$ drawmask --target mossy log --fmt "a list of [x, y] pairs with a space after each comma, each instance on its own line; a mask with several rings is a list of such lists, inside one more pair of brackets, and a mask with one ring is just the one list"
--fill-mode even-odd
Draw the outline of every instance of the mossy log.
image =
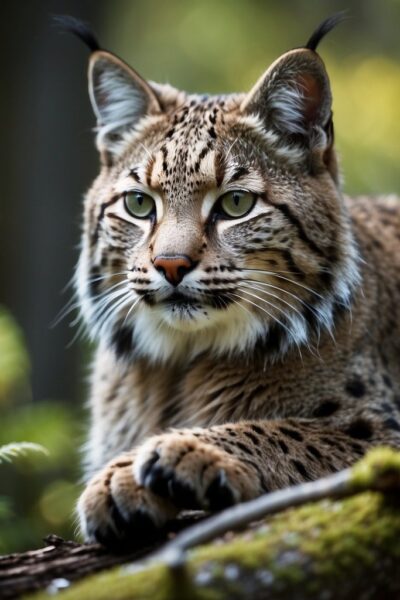
[[[353, 496], [341, 499], [328, 499], [295, 508], [290, 508], [253, 525], [240, 533], [229, 532], [211, 543], [190, 550], [185, 556], [185, 560], [171, 567], [160, 559], [144, 563], [134, 563], [86, 578], [61, 593], [62, 600], [165, 600], [276, 599], [317, 599], [322, 600], [399, 598], [400, 592], [400, 453], [390, 450], [382, 449], [373, 451], [351, 470], [349, 484]], [[48, 598], [48, 593], [33, 596], [36, 600]]]

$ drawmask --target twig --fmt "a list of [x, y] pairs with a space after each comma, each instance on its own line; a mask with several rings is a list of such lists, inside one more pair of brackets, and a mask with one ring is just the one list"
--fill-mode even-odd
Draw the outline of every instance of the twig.
[[267, 494], [252, 500], [227, 509], [208, 519], [185, 530], [176, 536], [172, 541], [168, 543], [158, 552], [149, 557], [149, 561], [164, 562], [174, 569], [183, 564], [185, 552], [193, 547], [207, 542], [230, 531], [235, 530], [264, 517], [286, 509], [326, 498], [340, 498], [354, 493], [354, 487], [349, 485], [351, 469], [347, 469], [335, 474], [312, 482], [297, 485], [292, 487]]
[[185, 552], [193, 547], [210, 541], [232, 530], [236, 530], [245, 526], [252, 522], [286, 509], [327, 498], [337, 499], [353, 495], [366, 490], [384, 491], [399, 490], [400, 486], [400, 476], [398, 471], [377, 462], [375, 475], [373, 479], [366, 479], [362, 482], [355, 480], [353, 468], [349, 468], [317, 480], [270, 493], [228, 509], [202, 522], [196, 524], [181, 532], [161, 549], [149, 557], [149, 561], [161, 561], [173, 568], [178, 568], [184, 564]]

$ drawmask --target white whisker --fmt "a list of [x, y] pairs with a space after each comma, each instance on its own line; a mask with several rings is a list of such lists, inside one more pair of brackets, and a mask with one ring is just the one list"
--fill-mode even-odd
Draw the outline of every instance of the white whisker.
[[295, 312], [298, 314], [301, 319], [304, 319], [304, 317], [298, 309], [290, 303], [285, 300], [276, 294], [273, 294], [273, 293], [258, 286], [253, 284], [251, 285], [247, 283], [243, 283], [242, 285], [251, 289], [265, 293], [265, 294], [278, 300], [290, 308]]
[[108, 279], [118, 276], [123, 275], [127, 275], [131, 272], [129, 271], [120, 271], [122, 272], [110, 273], [99, 276], [96, 276], [87, 280], [88, 283], [91, 283]]
[[242, 299], [251, 303], [255, 306], [267, 313], [274, 321], [278, 323], [284, 328], [296, 345], [300, 356], [302, 358], [301, 350], [300, 346], [300, 342], [307, 342], [306, 330], [302, 321], [301, 322], [301, 328], [294, 323], [291, 316], [287, 314], [281, 309], [272, 303], [265, 299], [242, 288], [239, 288], [240, 291], [251, 296], [281, 312], [285, 317], [289, 319], [294, 330], [292, 330], [284, 323], [279, 319], [264, 308], [254, 302], [250, 301], [246, 298], [242, 298]]
[[140, 145], [144, 150], [147, 154], [151, 161], [152, 159], [153, 161], [153, 157], [151, 153], [145, 145], [141, 142], [139, 142]]
[[100, 322], [95, 326], [98, 331], [101, 332], [106, 328], [109, 320], [111, 316], [117, 316], [118, 312], [120, 312], [122, 308], [129, 305], [131, 301], [130, 295], [129, 293], [129, 297], [126, 291], [124, 296], [120, 299], [107, 310], [106, 314], [104, 314]]
[[123, 326], [124, 326], [129, 316], [134, 308], [135, 308], [142, 298], [140, 297], [138, 297], [132, 304], [123, 322]]
[[280, 275], [276, 272], [264, 270], [243, 268], [242, 271], [255, 272], [273, 276], [289, 282], [290, 283], [294, 285], [296, 285], [308, 291], [319, 298], [323, 300], [323, 296], [311, 288], [292, 279]]
[[[263, 307], [245, 297], [239, 295], [235, 293], [231, 292], [231, 296], [232, 295], [250, 303], [264, 312], [273, 320], [280, 324], [290, 335], [291, 333], [288, 327], [281, 321], [271, 313]], [[276, 309], [278, 308], [271, 303], [251, 293], [246, 290], [239, 290], [249, 295], [254, 296], [269, 305]]]
[[297, 295], [279, 286], [274, 285], [266, 282], [263, 282], [257, 279], [245, 279], [244, 281], [249, 283], [251, 282], [264, 287], [264, 286], [279, 291], [279, 292], [287, 294], [300, 303], [311, 310], [316, 316], [319, 316], [317, 310], [310, 304], [301, 298]]

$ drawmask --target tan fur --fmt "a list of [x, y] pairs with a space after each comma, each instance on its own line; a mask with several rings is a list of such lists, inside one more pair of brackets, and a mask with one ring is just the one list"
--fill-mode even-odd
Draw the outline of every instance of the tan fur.
[[[197, 507], [216, 510], [278, 488], [316, 478], [351, 464], [372, 444], [400, 445], [399, 291], [400, 287], [400, 202], [398, 198], [343, 198], [339, 189], [336, 159], [332, 144], [328, 82], [321, 60], [308, 50], [289, 52], [272, 67], [249, 95], [202, 98], [151, 83], [160, 105], [141, 116], [138, 122], [109, 139], [107, 131], [99, 138], [105, 163], [86, 200], [82, 254], [77, 275], [83, 314], [90, 332], [99, 343], [93, 367], [91, 400], [92, 420], [86, 455], [87, 476], [94, 474], [77, 506], [85, 537], [110, 543], [137, 536], [143, 529], [160, 526], [182, 508]], [[186, 255], [197, 265], [176, 288], [193, 301], [188, 308], [180, 300], [168, 307], [168, 297], [176, 291], [154, 267], [155, 256]], [[235, 220], [212, 216], [221, 195], [235, 189], [250, 190], [258, 199], [250, 214]], [[133, 188], [152, 195], [157, 211], [157, 221], [135, 219], [124, 209], [123, 194]], [[298, 82], [311, 79], [310, 94], [321, 82], [321, 111], [314, 110], [315, 98], [308, 103], [305, 117]], [[285, 84], [298, 72], [288, 107]], [[301, 117], [312, 120], [297, 126], [294, 122]], [[101, 52], [102, 70], [108, 53]]]

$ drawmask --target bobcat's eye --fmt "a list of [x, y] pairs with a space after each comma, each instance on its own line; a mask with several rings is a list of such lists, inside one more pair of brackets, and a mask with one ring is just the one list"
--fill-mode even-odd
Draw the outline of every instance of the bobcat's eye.
[[236, 190], [234, 191], [228, 192], [221, 197], [219, 203], [220, 209], [222, 216], [226, 216], [230, 218], [238, 218], [243, 216], [249, 212], [254, 206], [256, 199], [255, 194], [244, 191]]
[[126, 192], [124, 196], [124, 202], [126, 210], [133, 216], [137, 218], [146, 218], [155, 212], [155, 203], [152, 197], [147, 194], [141, 192], [135, 191], [130, 192]]

